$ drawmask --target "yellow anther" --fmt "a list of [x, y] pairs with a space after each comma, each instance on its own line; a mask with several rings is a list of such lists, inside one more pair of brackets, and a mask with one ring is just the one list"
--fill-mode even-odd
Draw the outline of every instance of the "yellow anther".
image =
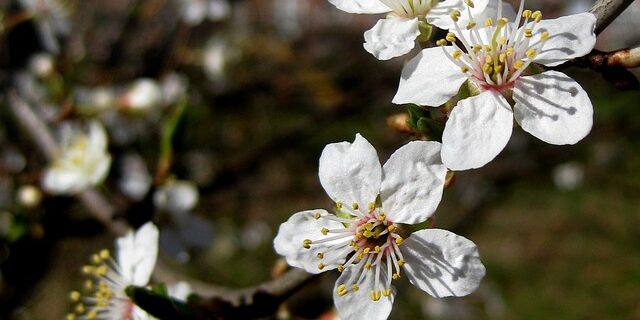
[[364, 236], [362, 232], [357, 232], [355, 236], [357, 240], [358, 239], [359, 239], [363, 237]]
[[524, 64], [525, 63], [521, 60], [517, 60], [514, 64], [514, 66], [513, 64], [514, 69], [518, 70], [522, 68]]
[[387, 288], [388, 289], [384, 289], [382, 292], [382, 293], [385, 297], [389, 297], [391, 294], [391, 289]]
[[381, 247], [378, 245], [376, 245], [374, 249], [376, 251], [374, 252], [380, 253], [381, 251]]
[[345, 268], [344, 267], [342, 264], [340, 264], [337, 266], [337, 270], [340, 272], [343, 272]]
[[70, 313], [68, 314], [67, 314], [65, 319], [68, 320], [76, 320], [76, 315], [71, 313]]
[[498, 27], [502, 28], [503, 27], [509, 22], [507, 18], [503, 17], [504, 18], [499, 19], [497, 25], [498, 23]]
[[371, 290], [370, 292], [370, 296], [373, 301], [379, 301], [381, 297], [381, 293], [380, 290]]
[[482, 68], [484, 73], [490, 75], [493, 71], [493, 67], [489, 64], [484, 64]]
[[531, 38], [532, 36], [532, 29], [526, 28], [528, 29], [524, 29], [524, 36], [527, 38]]
[[488, 45], [484, 45], [484, 50], [487, 52], [491, 52], [492, 50], [491, 46]]
[[99, 255], [102, 260], [106, 260], [109, 259], [110, 255], [109, 250], [105, 249], [104, 249], [100, 251]]
[[80, 300], [81, 296], [80, 292], [76, 291], [71, 291], [69, 295], [69, 298], [71, 302], [78, 302]]
[[532, 13], [531, 17], [536, 23], [540, 22], [542, 18], [542, 14], [541, 11], [536, 11]]
[[357, 245], [356, 241], [352, 240], [350, 243], [350, 246], [355, 247], [357, 247]]
[[317, 267], [318, 267], [319, 270], [323, 270], [325, 266], [323, 263], [319, 263]]
[[82, 267], [81, 272], [86, 275], [93, 274], [95, 269], [93, 266], [86, 265]]
[[96, 275], [101, 276], [105, 276], [107, 274], [108, 270], [107, 266], [106, 265], [102, 265], [98, 267], [97, 267], [95, 271], [96, 271]]
[[93, 290], [94, 286], [94, 283], [90, 280], [86, 280], [83, 285], [83, 287], [86, 291], [90, 291]]
[[437, 46], [445, 46], [447, 45], [447, 41], [444, 39], [439, 39], [441, 40], [437, 40], [436, 43]]
[[445, 38], [446, 40], [450, 42], [454, 42], [456, 41], [456, 37], [454, 33], [450, 32], [449, 32]]
[[476, 27], [476, 25], [477, 25], [475, 21], [471, 21], [467, 24], [466, 29], [469, 30], [470, 30]]
[[398, 236], [395, 240], [395, 242], [397, 245], [401, 245], [404, 241], [404, 239], [402, 237]]
[[459, 10], [454, 9], [454, 10], [451, 11], [450, 16], [453, 21], [456, 22], [458, 21], [461, 14]]
[[501, 74], [503, 70], [503, 66], [501, 65], [495, 65], [494, 68], [494, 73], [497, 74]]
[[306, 249], [310, 249], [310, 246], [312, 242], [313, 241], [309, 239], [305, 239], [304, 241], [303, 239], [303, 247]]
[[92, 310], [86, 314], [88, 315], [86, 316], [88, 320], [96, 320], [97, 318], [97, 312], [94, 310]]
[[366, 263], [364, 267], [365, 269], [370, 270], [372, 268], [372, 264], [370, 263]]
[[322, 252], [318, 252], [317, 254], [317, 258], [319, 259], [323, 259], [324, 257], [324, 253]]
[[77, 303], [74, 309], [76, 314], [83, 314], [85, 312], [85, 308], [84, 304], [81, 303]]
[[506, 51], [507, 56], [512, 56], [514, 52], [514, 48], [512, 47], [508, 47]]
[[343, 296], [348, 293], [348, 291], [345, 284], [340, 284], [337, 288], [337, 293], [341, 296]]
[[321, 213], [316, 213], [312, 216], [317, 220], [320, 219], [321, 215]]
[[377, 220], [381, 222], [385, 221], [386, 217], [386, 215], [384, 214], [380, 214], [379, 216], [378, 214]]
[[366, 248], [363, 250], [364, 254], [368, 254], [371, 250], [370, 248]]
[[541, 41], [546, 41], [549, 37], [549, 33], [548, 31], [544, 31], [541, 35]]
[[370, 202], [368, 205], [368, 209], [369, 211], [373, 211], [375, 208], [375, 202]]
[[330, 230], [325, 227], [324, 226], [321, 230], [321, 232], [323, 235], [327, 235], [329, 231]]
[[355, 201], [352, 205], [352, 207], [354, 210], [358, 210], [359, 208], [359, 207], [358, 203], [355, 203]]
[[493, 19], [489, 17], [489, 18], [486, 19], [484, 23], [485, 27], [488, 27], [493, 26]]
[[463, 73], [467, 73], [469, 70], [469, 68], [465, 66], [461, 67], [461, 72]]
[[522, 15], [524, 18], [529, 19], [531, 17], [532, 11], [527, 9], [523, 11]]
[[363, 257], [363, 253], [358, 253], [356, 256], [358, 260], [362, 260], [364, 256]]
[[93, 254], [91, 257], [91, 262], [94, 264], [99, 264], [103, 261], [102, 260], [98, 254]]
[[457, 60], [462, 56], [462, 51], [460, 50], [455, 50], [452, 55], [453, 58]]
[[375, 227], [373, 223], [368, 223], [364, 225], [365, 229], [370, 231], [374, 229], [374, 227]]
[[364, 237], [369, 238], [373, 236], [373, 234], [370, 230], [366, 230], [362, 233]]
[[343, 207], [343, 203], [339, 201], [337, 203], [336, 201], [336, 206], [339, 210], [340, 209]]
[[393, 273], [392, 275], [392, 279], [395, 280], [399, 279], [400, 278], [400, 274], [398, 273]]
[[485, 58], [485, 62], [488, 64], [492, 64], [493, 62], [493, 57], [490, 55], [486, 55]]
[[359, 290], [359, 286], [356, 284], [352, 284], [352, 285], [351, 287], [354, 292]]
[[503, 36], [499, 38], [499, 44], [501, 45], [505, 45], [507, 40], [506, 37]]
[[464, 1], [467, 5], [468, 6], [471, 8], [474, 8], [474, 4], [472, 0], [464, 0]]
[[506, 55], [505, 53], [501, 53], [499, 56], [499, 60], [502, 64], [503, 63], [506, 61]]
[[396, 229], [397, 228], [396, 225], [392, 224], [393, 225], [389, 225], [387, 228], [388, 231], [390, 232], [394, 232]]
[[398, 259], [398, 266], [400, 267], [404, 266], [406, 262], [404, 260], [400, 259], [399, 261]]
[[534, 49], [530, 49], [526, 51], [526, 56], [531, 59], [532, 58], [536, 55], [536, 50]]

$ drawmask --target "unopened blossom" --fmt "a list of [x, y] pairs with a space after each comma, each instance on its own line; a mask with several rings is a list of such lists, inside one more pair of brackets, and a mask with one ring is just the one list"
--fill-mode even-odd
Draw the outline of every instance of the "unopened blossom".
[[341, 274], [334, 287], [334, 301], [340, 319], [385, 319], [390, 313], [395, 295], [393, 281], [406, 276], [411, 283], [434, 297], [465, 296], [476, 289], [485, 273], [475, 244], [469, 240], [448, 231], [414, 226], [421, 230], [413, 232], [411, 225], [426, 222], [433, 214], [441, 199], [446, 171], [440, 160], [440, 142], [414, 141], [398, 149], [382, 167], [374, 148], [358, 134], [353, 143], [345, 142], [329, 144], [324, 149], [320, 159], [319, 176], [321, 184], [335, 204], [335, 214], [319, 208], [296, 213], [281, 225], [274, 241], [275, 250], [291, 265], [315, 274], [336, 268]]
[[89, 122], [87, 129], [67, 124], [62, 129], [62, 142], [55, 159], [45, 172], [42, 181], [43, 189], [49, 193], [58, 194], [73, 194], [95, 185], [102, 183], [107, 175], [111, 164], [111, 157], [107, 150], [107, 136], [103, 127], [98, 121]]
[[108, 249], [102, 250], [91, 257], [91, 263], [82, 268], [82, 273], [89, 277], [84, 284], [84, 292], [89, 293], [84, 295], [78, 291], [71, 292], [70, 299], [73, 305], [72, 313], [67, 314], [67, 320], [84, 319], [107, 320], [141, 320], [154, 319], [143, 310], [136, 306], [125, 293], [125, 289], [129, 286], [147, 286], [157, 260], [159, 231], [153, 223], [149, 222], [141, 226], [136, 232], [130, 231], [126, 236], [116, 239], [116, 255], [114, 259]]
[[32, 16], [38, 31], [39, 35], [44, 46], [50, 52], [55, 54], [59, 53], [60, 49], [57, 38], [60, 36], [65, 36], [69, 34], [71, 30], [71, 25], [68, 11], [60, 0], [19, 0], [20, 5]]
[[162, 88], [159, 82], [154, 79], [148, 78], [139, 78], [130, 85], [119, 99], [120, 107], [124, 110], [136, 114], [143, 114], [162, 106], [163, 100], [163, 95]]
[[439, 42], [442, 47], [425, 49], [404, 67], [398, 91], [392, 102], [400, 104], [409, 103], [430, 106], [440, 106], [456, 95], [464, 82], [471, 88], [471, 97], [460, 100], [450, 113], [443, 134], [442, 160], [447, 167], [454, 170], [463, 170], [481, 167], [493, 159], [506, 145], [511, 135], [514, 120], [526, 131], [545, 142], [557, 145], [575, 144], [587, 135], [592, 127], [593, 107], [587, 94], [577, 82], [562, 72], [551, 70], [542, 72], [536, 65], [556, 66], [571, 59], [585, 55], [592, 50], [596, 39], [594, 32], [596, 17], [589, 12], [550, 20], [542, 20], [542, 12], [525, 10], [522, 0], [514, 23], [509, 21], [500, 10], [495, 19], [489, 18], [483, 21], [472, 21], [465, 25], [460, 24], [460, 12], [454, 11], [451, 16], [455, 29]]
[[200, 24], [206, 19], [214, 22], [222, 20], [229, 16], [231, 10], [231, 6], [227, 0], [180, 0], [180, 11], [182, 20], [187, 24], [194, 26]]
[[[330, 0], [328, 1], [339, 9], [350, 13], [365, 14], [386, 14], [386, 18], [381, 19], [369, 30], [364, 33], [364, 48], [379, 60], [386, 60], [406, 54], [415, 47], [415, 40], [421, 34], [420, 23], [427, 23], [446, 30], [453, 26], [449, 17], [451, 10], [458, 10], [463, 13], [463, 19], [470, 14], [481, 14], [489, 2], [488, 0], [447, 0], [443, 1], [433, 0]], [[465, 2], [472, 5], [468, 11], [464, 6]]]
[[198, 190], [195, 184], [189, 181], [171, 179], [157, 188], [153, 196], [153, 201], [156, 208], [167, 211], [171, 213], [184, 213], [193, 209], [198, 202], [199, 198]]

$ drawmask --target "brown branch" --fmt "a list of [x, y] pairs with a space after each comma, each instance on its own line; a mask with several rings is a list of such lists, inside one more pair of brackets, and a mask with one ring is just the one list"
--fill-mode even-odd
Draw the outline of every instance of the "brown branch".
[[[58, 147], [53, 136], [45, 123], [15, 91], [9, 91], [9, 109], [20, 126], [33, 142], [37, 150], [49, 161], [53, 161], [58, 153]], [[112, 219], [116, 210], [105, 197], [105, 196], [95, 189], [88, 189], [76, 195], [88, 211], [87, 212], [100, 222], [115, 235], [124, 235], [129, 228], [124, 222], [116, 221]]]
[[629, 6], [634, 0], [598, 0], [593, 6], [590, 12], [594, 14], [597, 18], [595, 30], [595, 34], [599, 34]]

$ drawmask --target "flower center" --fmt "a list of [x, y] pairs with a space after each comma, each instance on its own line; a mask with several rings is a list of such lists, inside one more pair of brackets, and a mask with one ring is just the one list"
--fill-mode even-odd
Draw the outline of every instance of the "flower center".
[[[398, 233], [397, 225], [392, 222], [381, 209], [376, 207], [374, 203], [370, 203], [365, 211], [356, 203], [349, 207], [339, 202], [336, 205], [338, 212], [347, 216], [346, 218], [336, 215], [322, 215], [318, 212], [313, 215], [315, 219], [324, 219], [336, 221], [343, 224], [344, 228], [332, 229], [322, 228], [320, 231], [325, 238], [313, 241], [309, 239], [304, 240], [302, 245], [306, 249], [310, 249], [315, 245], [321, 245], [328, 250], [317, 253], [317, 257], [320, 261], [318, 267], [321, 271], [325, 266], [324, 261], [325, 257], [331, 257], [335, 259], [343, 259], [347, 261], [337, 266], [338, 271], [342, 272], [348, 269], [351, 273], [347, 280], [337, 286], [337, 294], [342, 297], [351, 291], [358, 291], [360, 283], [367, 277], [374, 277], [370, 297], [374, 301], [378, 301], [383, 296], [388, 297], [391, 293], [391, 281], [400, 278], [400, 269], [405, 263], [399, 248], [404, 240]], [[382, 274], [383, 270], [387, 272], [385, 278]]]
[[401, 17], [406, 18], [413, 18], [417, 17], [424, 18], [429, 11], [438, 3], [438, 0], [379, 0], [389, 7], [392, 11], [389, 16]]
[[89, 278], [84, 283], [84, 294], [78, 291], [72, 291], [69, 297], [73, 306], [72, 313], [67, 314], [66, 320], [85, 319], [91, 320], [104, 319], [123, 319], [127, 320], [132, 318], [134, 305], [124, 292], [127, 285], [126, 281], [122, 278], [119, 266], [110, 256], [109, 251], [105, 249], [91, 256], [91, 263], [82, 267], [82, 273]]
[[[549, 36], [549, 32], [535, 29], [536, 25], [542, 18], [542, 13], [538, 11], [524, 10], [524, 0], [520, 4], [519, 10], [515, 21], [511, 24], [506, 17], [502, 17], [502, 0], [498, 6], [497, 22], [488, 17], [484, 22], [484, 27], [478, 28], [476, 23], [472, 18], [464, 30], [457, 24], [461, 13], [455, 9], [450, 13], [458, 35], [450, 32], [445, 39], [437, 40], [437, 45], [444, 46], [449, 42], [455, 49], [451, 54], [445, 50], [447, 57], [455, 64], [476, 84], [483, 90], [495, 90], [501, 92], [512, 88], [514, 83], [534, 60], [536, 56], [541, 50]], [[519, 23], [523, 17], [524, 21], [520, 27]], [[467, 7], [470, 18], [471, 14], [469, 7]]]

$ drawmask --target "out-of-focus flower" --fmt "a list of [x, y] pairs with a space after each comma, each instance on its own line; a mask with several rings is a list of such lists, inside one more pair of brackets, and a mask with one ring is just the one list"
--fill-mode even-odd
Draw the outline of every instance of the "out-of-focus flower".
[[198, 189], [194, 184], [189, 181], [177, 180], [169, 180], [155, 191], [153, 199], [155, 205], [157, 209], [164, 210], [173, 213], [184, 213], [193, 209], [197, 204], [199, 197]]
[[413, 232], [406, 224], [424, 223], [432, 216], [441, 199], [446, 171], [440, 159], [440, 142], [414, 141], [398, 149], [382, 167], [374, 148], [358, 134], [353, 143], [344, 142], [327, 145], [321, 155], [319, 173], [321, 184], [336, 206], [335, 215], [321, 209], [298, 212], [281, 225], [274, 242], [275, 250], [291, 264], [313, 274], [336, 268], [341, 274], [335, 285], [334, 300], [340, 319], [385, 319], [390, 313], [395, 295], [392, 281], [405, 274], [411, 283], [434, 297], [463, 296], [475, 291], [485, 273], [475, 244], [469, 240], [448, 231], [437, 229], [424, 229], [425, 225], [415, 226], [418, 231]]
[[19, 0], [20, 5], [32, 16], [36, 25], [42, 42], [47, 50], [55, 54], [59, 53], [60, 49], [57, 38], [59, 36], [65, 36], [69, 34], [71, 30], [71, 24], [69, 18], [69, 14], [67, 10], [59, 0]]
[[40, 53], [32, 56], [29, 61], [29, 69], [32, 74], [39, 78], [46, 78], [53, 74], [55, 70], [55, 66], [54, 57], [49, 53]]
[[163, 96], [163, 105], [167, 106], [171, 105], [175, 103], [182, 97], [186, 94], [188, 85], [188, 78], [183, 75], [175, 73], [171, 73], [161, 78], [161, 84]]
[[188, 282], [182, 281], [175, 283], [168, 286], [167, 287], [168, 294], [172, 297], [179, 300], [186, 301], [188, 297], [193, 291], [191, 286]]
[[114, 90], [109, 87], [98, 87], [92, 88], [78, 87], [74, 90], [75, 102], [75, 108], [78, 113], [84, 115], [95, 115], [116, 107], [116, 96]]
[[220, 35], [217, 35], [210, 38], [205, 46], [202, 58], [202, 63], [206, 74], [209, 80], [219, 85], [223, 85], [226, 77], [226, 67], [235, 60], [238, 54], [237, 48], [225, 37]]
[[78, 291], [71, 292], [70, 299], [74, 304], [73, 313], [69, 314], [68, 319], [123, 320], [121, 319], [145, 320], [153, 318], [133, 303], [125, 293], [125, 289], [130, 285], [139, 286], [146, 286], [156, 263], [158, 248], [158, 239], [159, 233], [157, 228], [153, 223], [148, 222], [135, 232], [130, 231], [126, 236], [116, 239], [116, 259], [114, 260], [108, 250], [103, 250], [91, 257], [91, 264], [84, 266], [82, 272], [92, 278], [85, 283], [85, 290], [91, 293], [85, 297]]
[[[587, 94], [577, 82], [563, 73], [551, 70], [540, 73], [533, 63], [554, 66], [592, 51], [595, 41], [594, 29], [596, 18], [592, 13], [586, 13], [549, 20], [541, 20], [543, 14], [539, 11], [523, 10], [524, 1], [522, 1], [514, 24], [500, 14], [495, 21], [491, 18], [481, 21], [482, 27], [478, 28], [473, 21], [469, 30], [459, 24], [460, 11], [453, 11], [451, 15], [456, 32], [450, 32], [446, 38], [438, 41], [442, 48], [426, 48], [404, 67], [398, 91], [392, 102], [399, 104], [410, 103], [432, 106], [440, 106], [456, 95], [463, 83], [467, 82], [473, 96], [460, 100], [450, 113], [443, 134], [442, 160], [452, 170], [463, 170], [481, 167], [493, 159], [506, 145], [511, 135], [514, 119], [526, 131], [545, 142], [558, 145], [575, 144], [590, 132], [593, 120], [593, 107]], [[460, 41], [462, 48], [455, 42]], [[525, 21], [520, 25], [521, 17]]]
[[[431, 24], [446, 30], [454, 26], [448, 16], [452, 10], [456, 9], [463, 13], [462, 19], [468, 18], [467, 13], [479, 14], [487, 7], [488, 0], [463, 1], [459, 0], [434, 1], [430, 0], [328, 0], [339, 9], [350, 13], [367, 14], [375, 14], [386, 13], [387, 17], [378, 21], [373, 28], [365, 32], [364, 36], [365, 40], [364, 48], [378, 59], [386, 60], [406, 54], [414, 48], [416, 39], [421, 33], [421, 25]], [[473, 3], [469, 10], [464, 9], [464, 2]]]
[[556, 186], [559, 190], [568, 191], [574, 190], [578, 188], [583, 185], [584, 181], [584, 167], [580, 163], [574, 162], [569, 162], [556, 166], [553, 170], [552, 175], [553, 181]]
[[119, 99], [119, 103], [121, 108], [126, 111], [135, 114], [144, 114], [161, 106], [163, 101], [163, 95], [162, 88], [156, 80], [149, 78], [141, 78], [132, 83], [122, 95]]
[[98, 121], [91, 121], [88, 126], [88, 132], [76, 126], [65, 124], [62, 128], [62, 143], [56, 158], [46, 170], [42, 180], [42, 185], [45, 191], [55, 194], [73, 194], [101, 183], [107, 175], [111, 164], [111, 157], [107, 150], [107, 136], [104, 129]]
[[120, 173], [120, 177], [118, 181], [118, 185], [121, 191], [128, 197], [134, 200], [138, 201], [143, 199], [151, 187], [152, 179], [151, 175], [148, 172], [147, 166], [143, 159], [137, 154], [127, 154], [121, 159]]
[[231, 13], [231, 6], [227, 0], [181, 0], [180, 2], [182, 19], [186, 24], [194, 26], [200, 24], [206, 19], [213, 21], [219, 21], [225, 19]]

